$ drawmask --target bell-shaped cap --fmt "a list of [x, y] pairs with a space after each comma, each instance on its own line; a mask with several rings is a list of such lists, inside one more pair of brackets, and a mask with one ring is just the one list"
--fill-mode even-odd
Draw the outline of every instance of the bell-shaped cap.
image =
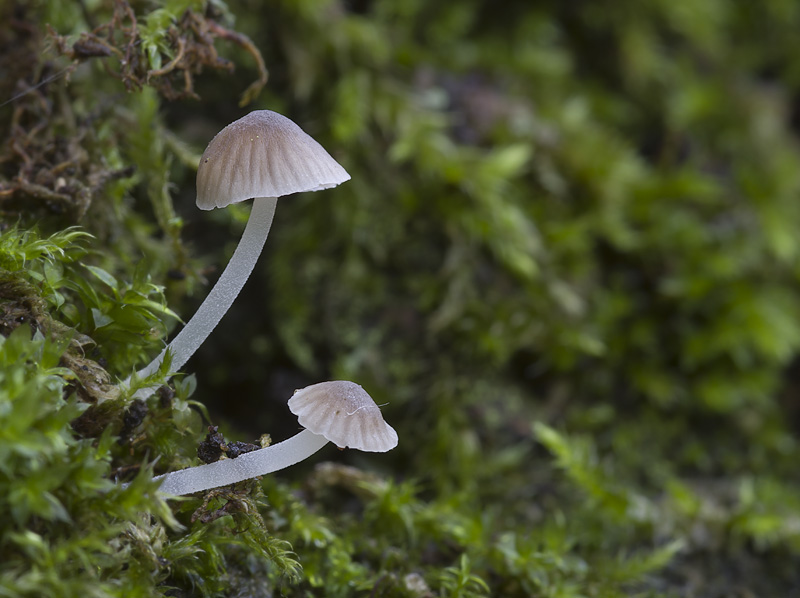
[[200, 209], [209, 210], [258, 197], [278, 197], [294, 193], [320, 190], [336, 186], [350, 179], [349, 174], [329, 155], [325, 149], [290, 119], [269, 110], [259, 110], [252, 112], [227, 126], [212, 139], [202, 156], [197, 174], [197, 205]]
[[324, 437], [341, 448], [347, 447], [369, 452], [385, 452], [394, 448], [398, 442], [397, 432], [384, 421], [379, 408], [371, 397], [360, 385], [347, 381], [333, 381], [315, 384], [297, 391], [288, 402], [289, 410], [298, 416], [299, 423], [313, 433]]

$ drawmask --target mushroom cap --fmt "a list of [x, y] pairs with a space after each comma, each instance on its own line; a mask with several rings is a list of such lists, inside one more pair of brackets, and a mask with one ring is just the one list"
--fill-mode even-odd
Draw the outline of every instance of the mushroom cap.
[[350, 179], [350, 175], [328, 153], [325, 149], [290, 119], [269, 110], [256, 110], [228, 125], [213, 138], [202, 155], [197, 174], [197, 206], [205, 211], [258, 197], [278, 197], [294, 193], [319, 190], [334, 187]]
[[358, 384], [347, 381], [332, 381], [315, 384], [295, 392], [288, 402], [289, 410], [298, 416], [299, 423], [313, 433], [321, 435], [341, 448], [347, 447], [369, 452], [385, 452], [395, 447], [399, 441], [396, 431], [384, 421], [379, 408], [367, 392]]

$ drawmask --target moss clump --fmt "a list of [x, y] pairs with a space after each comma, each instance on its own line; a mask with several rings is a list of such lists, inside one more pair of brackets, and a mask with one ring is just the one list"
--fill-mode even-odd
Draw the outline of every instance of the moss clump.
[[[64, 3], [45, 1], [0, 7], [0, 94], [0, 193], [0, 513], [0, 596], [250, 595], [519, 596], [788, 594], [797, 584], [799, 492], [795, 369], [800, 342], [798, 169], [796, 60], [800, 11], [793, 0], [767, 0], [755, 11], [745, 3], [608, 2], [577, 7], [561, 2], [336, 2], [189, 1]], [[265, 265], [188, 370], [141, 403], [116, 385], [152, 357], [195, 303], [240, 231], [247, 208], [193, 215], [193, 169], [201, 148], [223, 126], [241, 116], [241, 94], [253, 107], [277, 110], [294, 118], [348, 169], [353, 181], [325, 194], [289, 199], [279, 207]], [[166, 505], [155, 493], [150, 475], [193, 465], [208, 424], [217, 424], [231, 442], [268, 433], [280, 441], [296, 430], [283, 405], [293, 389], [326, 379], [353, 379], [367, 387], [401, 435], [399, 449], [379, 458], [325, 450], [322, 463]], [[140, 386], [164, 383], [167, 365]]]

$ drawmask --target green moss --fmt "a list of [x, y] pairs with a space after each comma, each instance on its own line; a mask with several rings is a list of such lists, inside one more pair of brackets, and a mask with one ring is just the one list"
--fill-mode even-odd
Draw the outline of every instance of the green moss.
[[[0, 521], [0, 596], [304, 595], [469, 596], [785, 595], [798, 584], [796, 363], [800, 340], [797, 102], [798, 8], [792, 0], [767, 0], [755, 11], [746, 3], [604, 2], [576, 8], [562, 2], [339, 2], [332, 0], [175, 2], [6, 3], [0, 9], [0, 70], [10, 75], [0, 83], [0, 132]], [[169, 362], [153, 377], [121, 392], [118, 382], [149, 360], [190, 314], [232, 247], [248, 208], [197, 215], [192, 209], [195, 164], [204, 145], [222, 126], [241, 116], [238, 99], [292, 116], [348, 169], [353, 180], [337, 189], [281, 200], [264, 262], [214, 337], [169, 386]], [[297, 429], [282, 405], [293, 389], [325, 379], [353, 379], [366, 386], [400, 434], [399, 449], [378, 457], [323, 451], [318, 464], [176, 502], [159, 499], [151, 475], [197, 464], [196, 449], [210, 422], [238, 441], [268, 433], [280, 441]], [[143, 402], [131, 399], [137, 387], [163, 385]]]

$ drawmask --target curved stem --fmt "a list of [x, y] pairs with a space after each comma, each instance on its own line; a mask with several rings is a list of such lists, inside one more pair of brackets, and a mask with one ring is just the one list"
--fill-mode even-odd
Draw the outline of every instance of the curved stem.
[[154, 480], [164, 480], [158, 490], [162, 493], [172, 495], [186, 495], [239, 482], [285, 468], [304, 460], [322, 448], [329, 441], [322, 436], [314, 434], [308, 430], [304, 430], [294, 436], [278, 444], [244, 454], [232, 459], [227, 459], [158, 476]]
[[[276, 207], [277, 198], [255, 198], [244, 233], [228, 264], [217, 282], [192, 318], [167, 347], [149, 364], [136, 373], [137, 377], [144, 378], [156, 372], [163, 361], [167, 349], [172, 353], [171, 371], [177, 371], [182, 367], [210, 334], [233, 303], [250, 275], [261, 252], [269, 232]], [[145, 395], [155, 389], [141, 389], [135, 396]], [[128, 386], [129, 378], [122, 384]]]

